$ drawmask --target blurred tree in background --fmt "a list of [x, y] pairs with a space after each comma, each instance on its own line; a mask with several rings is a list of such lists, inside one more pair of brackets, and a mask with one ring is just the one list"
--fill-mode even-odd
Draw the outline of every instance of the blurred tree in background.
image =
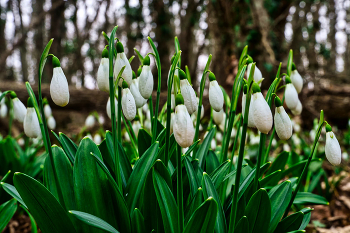
[[[49, 38], [55, 38], [51, 51], [60, 58], [62, 66], [70, 84], [78, 87], [96, 89], [95, 80], [102, 50], [106, 43], [101, 33], [103, 31], [109, 34], [114, 25], [119, 25], [118, 36], [125, 46], [127, 57], [134, 55], [134, 46], [143, 54], [151, 51], [147, 41], [148, 35], [156, 42], [162, 63], [162, 88], [166, 90], [166, 79], [170, 64], [170, 59], [174, 52], [174, 36], [178, 36], [181, 45], [182, 55], [181, 68], [188, 66], [194, 87], [198, 87], [198, 80], [206, 61], [208, 54], [213, 54], [211, 69], [224, 87], [230, 92], [236, 70], [239, 56], [245, 44], [249, 45], [249, 53], [257, 63], [267, 81], [263, 83], [265, 89], [274, 77], [280, 61], [285, 66], [289, 49], [293, 49], [295, 63], [306, 84], [305, 98], [312, 93], [324, 97], [321, 81], [326, 80], [324, 85], [350, 83], [350, 0], [308, 0], [302, 1], [282, 0], [150, 0], [111, 1], [73, 0], [65, 1], [57, 0], [1, 0], [0, 9], [0, 81], [29, 81], [34, 84], [37, 74], [37, 65], [40, 58], [40, 54]], [[349, 88], [343, 90], [331, 89], [339, 98], [350, 93]], [[49, 82], [52, 70], [47, 67], [43, 82]], [[132, 68], [136, 71], [139, 65], [138, 58], [132, 62]], [[312, 115], [313, 106], [305, 106]], [[318, 105], [317, 97], [313, 104]], [[321, 101], [327, 101], [326, 97]]]

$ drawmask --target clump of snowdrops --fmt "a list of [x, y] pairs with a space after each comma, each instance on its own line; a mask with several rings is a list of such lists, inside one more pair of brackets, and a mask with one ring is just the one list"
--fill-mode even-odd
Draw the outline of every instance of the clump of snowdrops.
[[[14, 186], [7, 185], [7, 192], [15, 198], [3, 205], [3, 209], [15, 208], [19, 202], [33, 217], [43, 232], [204, 232], [302, 232], [310, 220], [311, 210], [304, 204], [329, 204], [324, 198], [315, 194], [299, 191], [305, 178], [323, 127], [326, 127], [326, 157], [334, 166], [340, 163], [341, 153], [339, 144], [330, 126], [326, 123], [321, 110], [319, 123], [310, 154], [307, 159], [300, 162], [297, 168], [303, 171], [295, 176], [289, 176], [286, 167], [289, 153], [283, 150], [272, 163], [267, 161], [271, 143], [265, 148], [266, 137], [270, 134], [270, 143], [276, 134], [280, 139], [287, 140], [292, 136], [292, 123], [284, 107], [284, 101], [293, 114], [300, 114], [302, 107], [298, 97], [303, 81], [293, 64], [292, 50], [288, 56], [287, 72], [282, 74], [280, 64], [276, 77], [264, 97], [260, 88], [262, 75], [251, 57], [247, 55], [248, 47], [244, 48], [240, 57], [238, 70], [230, 98], [216, 80], [215, 74], [209, 70], [212, 56], [210, 54], [202, 76], [199, 94], [192, 88], [188, 70], [181, 70], [181, 49], [175, 37], [175, 51], [167, 79], [168, 89], [166, 106], [159, 112], [159, 104], [161, 81], [161, 65], [157, 49], [150, 37], [147, 37], [153, 51], [143, 56], [134, 49], [142, 67], [134, 74], [130, 65], [134, 56], [127, 60], [122, 43], [115, 38], [117, 27], [115, 27], [109, 37], [103, 33], [108, 44], [102, 52], [101, 63], [96, 76], [99, 90], [108, 92], [107, 113], [112, 123], [112, 131], [107, 131], [101, 143], [96, 144], [87, 136], [77, 145], [63, 133], [54, 134], [60, 145], [51, 145], [41, 93], [42, 70], [47, 58], [52, 58], [54, 70], [50, 88], [51, 97], [54, 103], [63, 107], [69, 103], [68, 84], [57, 57], [48, 53], [53, 40], [47, 45], [42, 55], [39, 70], [39, 95], [35, 96], [30, 84], [26, 83], [29, 95], [27, 110], [12, 92], [5, 92], [0, 97], [10, 93], [17, 119], [24, 122], [25, 133], [29, 136], [42, 136], [48, 156], [45, 162], [43, 184], [28, 175], [21, 173], [14, 173]], [[256, 164], [244, 158], [244, 150], [250, 146], [246, 144], [247, 127], [256, 127], [260, 135]], [[209, 80], [209, 100], [212, 110], [210, 123], [203, 139], [199, 139], [202, 114], [204, 110], [202, 103], [207, 76]], [[150, 116], [150, 134], [141, 126], [136, 134], [131, 122], [141, 118], [140, 110], [148, 103]], [[122, 145], [122, 131], [121, 122], [123, 122], [132, 143], [132, 149], [137, 155], [134, 165]], [[223, 131], [221, 149], [215, 152], [209, 149], [212, 140], [217, 130], [215, 124]], [[150, 66], [153, 61], [157, 68], [158, 87], [154, 88], [154, 79]], [[237, 104], [242, 91], [242, 113], [237, 112]], [[277, 90], [284, 88], [283, 98], [278, 97]], [[156, 89], [155, 105], [151, 93]], [[86, 126], [91, 125], [91, 118], [86, 120]], [[238, 147], [238, 155], [233, 154]]]

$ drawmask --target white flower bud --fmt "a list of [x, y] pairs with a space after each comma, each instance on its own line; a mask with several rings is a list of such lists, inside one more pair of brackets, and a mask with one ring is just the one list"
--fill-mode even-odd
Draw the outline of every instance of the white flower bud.
[[297, 107], [295, 109], [291, 109], [292, 114], [295, 115], [300, 115], [302, 111], [302, 105], [300, 100], [298, 99]]
[[50, 104], [45, 104], [44, 107], [44, 114], [46, 118], [48, 118], [52, 115], [52, 111], [50, 106], [48, 105]]
[[134, 121], [132, 125], [132, 127], [136, 137], [138, 137], [139, 130], [141, 129], [141, 125], [140, 121]]
[[88, 128], [92, 128], [95, 124], [95, 117], [92, 115], [90, 115], [86, 118], [85, 123], [85, 127]]
[[336, 137], [332, 131], [330, 131], [326, 133], [326, 138], [325, 153], [328, 160], [332, 165], [339, 165], [341, 161], [341, 149], [338, 141]]
[[[3, 98], [2, 99], [0, 102], [1, 105], [5, 104], [5, 97]], [[0, 90], [0, 95], [1, 97], [2, 93]]]
[[303, 80], [301, 76], [298, 72], [299, 71], [295, 70], [291, 72], [290, 78], [292, 82], [292, 83], [297, 91], [297, 93], [300, 93], [303, 87]]
[[180, 80], [180, 87], [181, 93], [184, 99], [184, 104], [186, 107], [190, 115], [194, 113], [198, 108], [198, 103], [196, 95], [194, 90], [190, 84], [187, 79], [182, 79], [184, 80]]
[[97, 133], [97, 134], [94, 135], [93, 140], [95, 143], [95, 144], [99, 145], [100, 144], [102, 140], [101, 135]]
[[175, 115], [172, 111], [171, 115], [170, 128], [170, 133], [172, 133], [173, 132], [174, 118]]
[[295, 109], [297, 107], [299, 99], [298, 98], [298, 94], [293, 84], [291, 83], [287, 83], [285, 89], [285, 99], [287, 107], [292, 110], [293, 109]]
[[18, 121], [22, 123], [24, 120], [27, 110], [24, 104], [17, 98], [17, 97], [13, 99], [13, 104], [14, 118], [18, 120]]
[[0, 117], [4, 118], [4, 116], [5, 118], [8, 112], [8, 109], [6, 105], [7, 104], [1, 104], [0, 111]]
[[270, 108], [263, 96], [261, 92], [257, 92], [252, 95], [253, 102], [253, 106], [252, 108], [254, 123], [258, 130], [263, 133], [266, 134], [271, 130], [273, 124], [272, 113]]
[[[115, 81], [121, 69], [125, 66], [125, 68], [121, 76], [121, 77], [125, 78], [124, 79], [128, 84], [130, 87], [132, 80], [132, 71], [131, 66], [124, 52], [120, 53], [117, 53], [117, 57], [114, 66], [114, 81]], [[119, 82], [119, 86], [121, 86], [122, 82], [122, 78]]]
[[148, 119], [146, 119], [144, 123], [145, 130], [146, 128], [149, 132], [151, 129], [151, 124], [152, 124], [150, 120]]
[[97, 76], [97, 82], [99, 90], [109, 92], [109, 59], [107, 58], [102, 58], [98, 69]]
[[209, 87], [209, 100], [210, 104], [215, 111], [219, 112], [223, 107], [224, 101], [224, 97], [221, 89], [216, 80], [212, 81], [211, 80]]
[[[260, 80], [263, 79], [261, 71], [259, 70], [257, 66], [255, 66], [254, 75], [254, 81], [259, 84], [260, 87], [261, 85], [261, 84]], [[250, 74], [251, 68], [253, 63], [250, 63], [247, 68], [247, 77], [248, 79]]]
[[279, 138], [283, 140], [288, 140], [292, 135], [292, 123], [288, 115], [283, 107], [284, 106], [280, 106], [275, 108], [275, 113], [274, 120], [276, 132]]
[[225, 114], [223, 110], [223, 109], [218, 112], [217, 113], [214, 109], [212, 113], [213, 114], [213, 118], [214, 122], [218, 125], [220, 125], [223, 120], [224, 120], [224, 116]]
[[223, 132], [225, 131], [226, 118], [226, 114], [223, 114], [223, 119], [219, 125], [218, 124], [219, 129]]
[[[109, 97], [107, 103], [106, 107], [106, 111], [109, 118], [111, 119], [111, 110], [110, 99]], [[115, 113], [117, 116], [118, 108], [118, 102], [116, 98], [115, 99]]]
[[142, 71], [139, 78], [139, 90], [142, 97], [146, 99], [149, 99], [153, 91], [154, 82], [153, 77], [150, 66], [146, 65], [145, 64], [142, 68]]
[[216, 136], [215, 137], [217, 141], [222, 142], [223, 136], [221, 132], [216, 132]]
[[125, 117], [130, 121], [134, 119], [136, 115], [136, 107], [135, 100], [129, 88], [123, 88], [122, 93], [122, 110], [124, 114]]
[[41, 132], [39, 122], [34, 108], [32, 107], [28, 107], [27, 110], [24, 120], [24, 131], [27, 136], [31, 138], [36, 138], [40, 136], [41, 134]]
[[60, 63], [57, 57], [54, 56], [52, 60], [53, 64], [53, 76], [50, 85], [50, 94], [53, 101], [56, 105], [63, 107], [67, 105], [69, 101], [69, 90], [68, 83], [66, 77], [63, 72], [62, 68], [60, 67]]
[[48, 117], [47, 122], [48, 127], [52, 130], [54, 130], [56, 127], [56, 122], [53, 116], [52, 115]]
[[171, 109], [174, 109], [175, 107], [175, 94], [172, 93], [171, 96]]
[[195, 131], [191, 118], [189, 114], [185, 105], [181, 104], [180, 104], [176, 106], [174, 119], [173, 130], [176, 142], [183, 148], [186, 148], [192, 145], [194, 137]]
[[136, 107], [139, 108], [143, 106], [147, 101], [148, 100], [144, 99], [140, 93], [139, 88], [139, 79], [137, 78], [132, 80], [132, 84], [130, 86], [130, 90], [133, 96], [134, 96]]

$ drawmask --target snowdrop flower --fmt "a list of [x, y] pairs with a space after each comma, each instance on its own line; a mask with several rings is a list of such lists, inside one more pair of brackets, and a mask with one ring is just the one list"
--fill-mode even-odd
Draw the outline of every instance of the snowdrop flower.
[[[248, 124], [247, 126], [251, 128], [256, 128], [254, 121], [252, 106], [253, 108], [253, 98], [251, 98], [250, 105], [249, 104], [248, 120]], [[244, 118], [245, 113], [246, 99], [247, 89], [247, 85], [244, 86], [244, 91], [242, 97], [242, 117]]]
[[180, 87], [181, 93], [183, 97], [184, 101], [184, 105], [185, 105], [190, 115], [194, 113], [198, 108], [198, 103], [197, 98], [195, 92], [193, 88], [190, 84], [184, 71], [180, 69], [179, 69]]
[[95, 117], [92, 115], [90, 115], [86, 118], [85, 123], [85, 127], [88, 128], [92, 128], [95, 124]]
[[92, 140], [93, 140], [92, 136], [89, 132], [86, 136], [88, 138]]
[[25, 144], [25, 140], [23, 138], [19, 138], [17, 142], [20, 146], [24, 146]]
[[[111, 106], [110, 99], [109, 97], [107, 103], [106, 107], [106, 111], [109, 118], [111, 119]], [[118, 102], [116, 98], [115, 99], [115, 113], [117, 116], [118, 112]]]
[[95, 143], [95, 144], [99, 145], [100, 144], [102, 140], [101, 135], [97, 133], [97, 134], [94, 135], [93, 140]]
[[[1, 99], [0, 103], [1, 105], [5, 104], [5, 96]], [[2, 93], [0, 90], [0, 95], [1, 97]]]
[[52, 111], [50, 106], [48, 105], [50, 104], [45, 104], [44, 107], [44, 114], [46, 118], [50, 117], [52, 115]]
[[6, 117], [7, 113], [8, 113], [8, 109], [6, 105], [7, 104], [0, 104], [1, 105], [0, 108], [0, 117], [2, 117], [2, 118]]
[[171, 109], [174, 109], [175, 107], [175, 94], [171, 93]]
[[133, 71], [133, 78], [132, 82], [130, 86], [130, 90], [133, 96], [134, 96], [136, 107], [139, 108], [143, 106], [147, 101], [148, 100], [144, 99], [140, 93], [139, 88], [139, 79], [135, 77], [137, 76], [135, 74]]
[[149, 99], [152, 94], [154, 83], [153, 77], [150, 66], [150, 60], [149, 56], [146, 56], [143, 61], [143, 64], [142, 71], [139, 78], [139, 90], [142, 97], [146, 99]]
[[139, 118], [137, 115], [135, 118], [135, 121], [133, 122], [132, 127], [136, 137], [138, 137], [139, 130], [142, 128], [141, 125], [140, 120], [139, 122]]
[[52, 115], [48, 117], [47, 122], [48, 127], [52, 130], [54, 130], [56, 127], [56, 122], [53, 116]]
[[171, 114], [170, 125], [170, 133], [172, 133], [173, 132], [174, 118], [175, 115], [174, 110], [171, 110]]
[[97, 82], [99, 90], [109, 92], [109, 56], [107, 48], [105, 47], [102, 52], [102, 57], [97, 73]]
[[[261, 85], [261, 83], [263, 79], [261, 71], [259, 70], [257, 66], [255, 66], [254, 75], [253, 74], [254, 80], [255, 82], [259, 84], [260, 87]], [[251, 63], [249, 65], [248, 63], [247, 72], [247, 79], [249, 78], [251, 69], [253, 63], [252, 61], [253, 61], [251, 58]]]
[[254, 82], [252, 87], [253, 93], [252, 97], [253, 101], [252, 111], [253, 113], [254, 123], [257, 128], [261, 133], [268, 134], [272, 127], [273, 122], [271, 109], [270, 108], [262, 94], [259, 85], [255, 82]]
[[296, 67], [294, 63], [292, 65], [292, 71], [290, 77], [290, 78], [292, 82], [292, 83], [297, 91], [297, 93], [300, 93], [302, 89], [303, 85], [303, 80], [301, 76], [296, 69]]
[[326, 126], [326, 136], [325, 153], [328, 160], [332, 165], [339, 165], [341, 161], [341, 149], [338, 141], [332, 130], [331, 126], [328, 123]]
[[151, 124], [152, 124], [150, 120], [148, 119], [146, 119], [144, 123], [145, 130], [146, 128], [149, 132], [151, 129]]
[[302, 111], [302, 105], [300, 100], [298, 98], [298, 102], [297, 105], [295, 109], [291, 109], [292, 114], [295, 115], [300, 115]]
[[130, 90], [126, 81], [123, 81], [123, 83], [122, 88], [123, 86], [122, 95], [122, 110], [124, 114], [125, 117], [130, 121], [134, 119], [136, 115], [136, 107], [135, 100]]
[[209, 86], [209, 100], [210, 104], [214, 110], [218, 112], [223, 108], [224, 100], [223, 92], [222, 91], [216, 80], [216, 79], [215, 75], [211, 72], [209, 74], [210, 85]]
[[213, 139], [211, 141], [211, 148], [214, 152], [215, 151], [217, 146], [216, 141], [217, 140]]
[[212, 113], [214, 122], [218, 125], [222, 124], [221, 123], [224, 119], [224, 114], [225, 116], [223, 109], [221, 110], [218, 112], [217, 113], [214, 109]]
[[[201, 120], [204, 116], [204, 110], [205, 112], [204, 107], [202, 103], [201, 108], [201, 114], [200, 118]], [[193, 114], [196, 119], [197, 117], [198, 109], [198, 105], [197, 108], [195, 112]], [[197, 101], [199, 104], [199, 99], [197, 96]]]
[[288, 115], [283, 107], [283, 105], [279, 97], [276, 96], [275, 99], [275, 107], [276, 105], [275, 112], [274, 120], [276, 132], [279, 138], [283, 140], [288, 140], [292, 135], [292, 123]]
[[217, 132], [215, 137], [217, 141], [222, 142], [223, 136], [221, 132]]
[[52, 61], [53, 67], [53, 76], [50, 85], [50, 94], [53, 101], [56, 105], [63, 107], [67, 105], [69, 101], [69, 89], [67, 80], [60, 65], [60, 61], [57, 57], [53, 56]]
[[18, 99], [16, 94], [13, 92], [12, 91], [10, 95], [13, 102], [13, 108], [14, 118], [18, 120], [19, 122], [23, 123], [25, 116], [27, 111], [26, 108], [22, 102]]
[[289, 145], [285, 143], [284, 145], [283, 143], [283, 150], [289, 152], [290, 152], [290, 146]]
[[286, 77], [285, 82], [286, 80], [285, 95], [285, 99], [287, 107], [292, 110], [292, 109], [296, 109], [296, 108], [298, 104], [299, 99], [298, 98], [298, 94], [294, 86], [291, 82], [290, 78], [288, 77]]
[[[132, 71], [131, 66], [124, 52], [124, 48], [121, 42], [118, 42], [116, 46], [117, 52], [117, 57], [114, 66], [114, 82], [116, 79], [121, 69], [125, 66], [125, 68], [121, 76], [129, 84], [127, 85], [131, 85], [132, 79]], [[122, 86], [122, 80], [119, 81], [119, 86]]]
[[23, 125], [25, 134], [29, 137], [32, 138], [36, 138], [40, 136], [41, 134], [40, 126], [39, 123], [38, 118], [36, 113], [32, 102], [30, 97], [28, 98], [27, 107], [28, 107], [27, 110], [24, 120]]
[[148, 104], [145, 104], [142, 108], [142, 109], [145, 113], [149, 112], [149, 108]]
[[177, 94], [176, 99], [176, 105], [174, 119], [173, 130], [176, 142], [182, 147], [185, 148], [190, 146], [193, 142], [195, 131], [191, 118], [184, 103], [184, 100], [181, 94]]

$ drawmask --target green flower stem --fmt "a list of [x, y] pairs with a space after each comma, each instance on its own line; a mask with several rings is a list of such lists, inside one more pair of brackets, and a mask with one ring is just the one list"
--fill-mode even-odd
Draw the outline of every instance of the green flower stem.
[[[111, 34], [109, 41], [109, 90], [110, 98], [111, 114], [112, 132], [113, 138], [113, 142], [115, 157], [115, 167], [116, 183], [117, 183], [120, 190], [122, 190], [122, 182], [119, 170], [120, 169], [119, 162], [119, 152], [118, 148], [117, 129], [116, 123], [115, 104], [115, 97], [114, 78], [113, 76], [114, 66], [113, 62], [115, 54], [114, 53], [115, 49], [114, 42], [115, 34], [118, 27], [119, 26], [115, 26], [112, 31]], [[118, 116], [120, 117], [118, 123], [118, 127], [121, 122], [120, 112], [121, 112], [119, 109], [121, 105], [121, 102], [118, 102]], [[119, 136], [120, 132], [118, 132]]]
[[[132, 129], [131, 124], [129, 126], [128, 128], [127, 121], [123, 115], [122, 114], [122, 119], [124, 123], [125, 127], [126, 130], [131, 142], [133, 146], [133, 148], [132, 148], [137, 155], [136, 147], [137, 149], [137, 144], [136, 146], [135, 141], [133, 137], [131, 132], [130, 131], [129, 127]], [[131, 122], [129, 121], [128, 121], [129, 123]]]
[[12, 125], [14, 117], [13, 108], [13, 102], [11, 101], [9, 101], [10, 108], [9, 109], [9, 118], [10, 116], [9, 123], [9, 131], [8, 135], [12, 136], [11, 135], [12, 129]]
[[184, 221], [183, 202], [183, 196], [182, 177], [182, 165], [181, 154], [182, 156], [181, 146], [177, 144], [177, 195], [178, 213], [178, 226], [179, 232], [183, 232], [184, 225]]
[[295, 191], [294, 191], [291, 199], [288, 206], [285, 211], [283, 218], [287, 217], [289, 210], [290, 209], [299, 190], [303, 180], [308, 170], [308, 168], [310, 164], [318, 142], [319, 138], [321, 134], [322, 129], [325, 122], [323, 119], [323, 110], [321, 110], [321, 112], [320, 123], [318, 127], [317, 132], [313, 145], [311, 152], [308, 158], [308, 160], [303, 169], [301, 176], [299, 177]]
[[3, 92], [0, 96], [0, 103], [2, 100], [6, 95], [7, 94], [11, 92], [11, 90], [10, 90]]
[[[118, 132], [117, 134], [118, 140], [121, 144], [122, 142], [122, 137], [121, 128], [122, 112], [122, 88], [118, 86], [117, 85], [118, 93], [118, 105], [117, 122], [117, 131]], [[125, 125], [126, 127], [126, 124]]]
[[258, 153], [256, 169], [253, 190], [257, 190], [258, 188], [259, 177], [260, 175], [260, 170], [261, 162], [263, 151], [264, 145], [265, 147], [266, 134], [260, 132], [260, 136], [259, 149]]
[[[138, 140], [135, 133], [131, 123], [128, 119], [127, 122], [129, 126], [131, 134], [134, 139], [135, 143], [138, 143]], [[125, 122], [124, 116], [122, 115], [124, 120], [123, 121]]]
[[153, 107], [152, 94], [149, 99], [149, 103], [148, 101], [150, 114], [151, 122], [151, 132], [154, 132], [152, 131], [154, 122], [154, 116]]
[[174, 74], [176, 66], [181, 54], [181, 51], [179, 51], [176, 55], [172, 64], [171, 67], [168, 79], [168, 83], [167, 102], [167, 111], [166, 130], [166, 138], [165, 136], [166, 142], [165, 150], [164, 155], [165, 153], [164, 159], [164, 163], [167, 167], [168, 163], [169, 157], [170, 135], [171, 111], [171, 91], [174, 78]]
[[[203, 72], [200, 84], [200, 90], [199, 101], [198, 105], [197, 116], [195, 132], [194, 141], [197, 141], [199, 138], [199, 129], [200, 123], [201, 109], [203, 96], [205, 85], [206, 78], [210, 63], [211, 63], [212, 55], [210, 54], [207, 61], [205, 68]], [[196, 146], [193, 151], [193, 159], [195, 159], [197, 150], [198, 147]]]
[[275, 132], [275, 128], [274, 126], [270, 137], [270, 138], [268, 146], [266, 152], [265, 151], [264, 163], [266, 163], [268, 159], [269, 153], [271, 148], [272, 142], [274, 138], [275, 134], [276, 130]]

